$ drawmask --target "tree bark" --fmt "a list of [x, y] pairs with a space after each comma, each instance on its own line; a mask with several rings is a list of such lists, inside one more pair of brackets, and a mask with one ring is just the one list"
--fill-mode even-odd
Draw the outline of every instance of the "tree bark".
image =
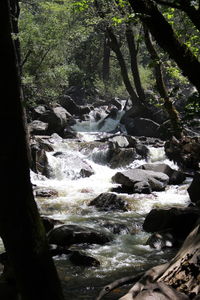
[[146, 25], [156, 40], [159, 45], [169, 54], [172, 59], [174, 59], [178, 66], [182, 71], [184, 76], [187, 76], [189, 80], [197, 89], [200, 93], [200, 63], [187, 46], [179, 41], [177, 37], [170, 24], [168, 23], [152, 0], [144, 1], [146, 0], [129, 0], [130, 3], [134, 11], [139, 17]]
[[103, 80], [105, 88], [105, 91], [109, 90], [108, 89], [108, 85], [110, 74], [110, 53], [109, 38], [106, 32], [105, 31], [104, 41], [103, 58], [102, 75]]
[[30, 179], [29, 164], [27, 151], [26, 132], [24, 122], [22, 103], [22, 97], [20, 81], [19, 59], [16, 48], [16, 43], [12, 40], [11, 35], [13, 31], [10, 13], [10, 0], [1, 0], [0, 5], [0, 34], [1, 38], [0, 53], [1, 60], [3, 63], [0, 70], [1, 74], [1, 92], [4, 98], [1, 102], [0, 119], [0, 127], [3, 128], [1, 136], [3, 144], [0, 150], [0, 163], [1, 173], [3, 176], [0, 182], [1, 195], [0, 212], [0, 234], [3, 240], [5, 248], [8, 254], [10, 263], [13, 269], [17, 284], [22, 300], [64, 300], [55, 267], [49, 253], [45, 232], [34, 199]]
[[141, 83], [139, 71], [138, 67], [137, 52], [136, 46], [135, 43], [135, 39], [133, 31], [130, 25], [127, 24], [126, 27], [126, 37], [131, 60], [131, 68], [134, 82], [137, 93], [141, 102], [145, 102], [145, 95], [144, 90]]
[[116, 56], [119, 63], [121, 69], [121, 73], [123, 80], [123, 81], [128, 92], [132, 101], [133, 105], [141, 106], [138, 95], [136, 93], [131, 83], [129, 78], [127, 69], [125, 61], [118, 42], [116, 36], [115, 36], [111, 27], [108, 27], [107, 30], [108, 35], [110, 39], [110, 48], [112, 49]]
[[168, 94], [168, 92], [164, 81], [162, 68], [162, 64], [160, 60], [159, 56], [152, 42], [148, 29], [144, 25], [144, 37], [146, 46], [149, 53], [153, 62], [154, 70], [155, 70], [155, 74], [157, 89], [160, 95], [164, 102], [164, 106], [169, 116], [172, 126], [173, 131], [173, 135], [177, 138], [181, 138], [182, 134], [182, 129], [180, 117], [178, 112], [174, 106], [173, 103]]

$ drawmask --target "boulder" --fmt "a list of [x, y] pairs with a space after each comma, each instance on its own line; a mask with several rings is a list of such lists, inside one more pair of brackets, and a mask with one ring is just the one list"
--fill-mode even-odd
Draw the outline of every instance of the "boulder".
[[57, 190], [43, 187], [36, 187], [34, 190], [34, 192], [36, 197], [47, 198], [58, 197], [58, 192]]
[[173, 207], [175, 208], [167, 209], [155, 209], [151, 210], [149, 214], [146, 217], [143, 225], [143, 229], [147, 232], [158, 232], [165, 231], [172, 234], [175, 238], [182, 240], [188, 235], [190, 231], [194, 228], [197, 221], [200, 216], [200, 210], [194, 207], [180, 208]]
[[[83, 177], [88, 177], [94, 174], [94, 170], [92, 168], [87, 162], [87, 161], [74, 153], [68, 152], [56, 152], [55, 154], [54, 152], [54, 157], [61, 160], [62, 170], [60, 170], [63, 178], [77, 179]], [[53, 170], [50, 175], [52, 177], [54, 177], [55, 176], [53, 172]]]
[[135, 149], [136, 149], [136, 153], [141, 156], [142, 159], [147, 159], [149, 155], [149, 151], [148, 147], [144, 146], [146, 145], [141, 144], [137, 143], [139, 144], [136, 144]]
[[111, 241], [111, 238], [106, 234], [97, 230], [83, 226], [73, 225], [63, 225], [51, 230], [48, 235], [48, 240], [50, 244], [55, 244], [61, 246], [65, 246], [69, 247], [74, 244], [81, 244], [85, 243], [90, 244], [98, 244], [102, 245]]
[[160, 172], [165, 174], [169, 176], [169, 184], [181, 184], [186, 178], [185, 174], [183, 172], [172, 169], [169, 165], [162, 163], [160, 164], [145, 164], [139, 167], [139, 169], [148, 170], [156, 172]]
[[126, 211], [128, 210], [128, 206], [126, 201], [125, 201], [121, 198], [115, 194], [111, 193], [103, 193], [91, 201], [88, 205], [89, 206], [94, 206], [100, 210], [105, 211], [110, 211], [117, 210]]
[[127, 138], [125, 136], [121, 135], [114, 135], [113, 137], [109, 137], [108, 140], [110, 142], [115, 143], [118, 147], [122, 148], [126, 148], [129, 147], [129, 142]]
[[75, 102], [70, 96], [64, 95], [60, 100], [60, 105], [66, 109], [71, 115], [80, 116], [84, 114], [89, 114], [90, 110], [91, 109], [87, 106], [78, 106]]
[[55, 225], [62, 224], [62, 222], [58, 220], [56, 220], [52, 218], [45, 216], [41, 216], [42, 221], [46, 232], [47, 233], [54, 228]]
[[161, 250], [167, 248], [176, 247], [177, 245], [177, 243], [172, 234], [164, 232], [157, 232], [152, 234], [148, 239], [146, 243], [148, 245], [153, 248], [158, 249], [156, 250]]
[[163, 173], [138, 169], [129, 169], [129, 170], [118, 172], [112, 177], [113, 182], [120, 184], [126, 188], [127, 187], [132, 188], [133, 193], [150, 193], [153, 191], [160, 191], [164, 190], [169, 181], [169, 177], [165, 174]]
[[32, 157], [31, 168], [35, 173], [39, 173], [42, 175], [49, 177], [50, 170], [48, 165], [48, 161], [47, 157], [46, 152], [45, 150], [40, 148], [36, 145], [32, 145], [31, 148], [31, 155]]
[[100, 266], [100, 262], [96, 259], [93, 257], [87, 255], [79, 251], [72, 251], [72, 252], [69, 257], [69, 259], [74, 265], [86, 267], [98, 267]]
[[32, 121], [32, 122], [28, 124], [28, 127], [30, 134], [35, 135], [46, 135], [48, 132], [48, 125], [49, 127], [48, 123], [43, 122], [38, 120], [36, 120]]
[[77, 266], [88, 267], [98, 267], [100, 266], [100, 262], [96, 259], [93, 257], [89, 256], [86, 254], [80, 251], [69, 250], [65, 247], [54, 245], [50, 244], [50, 253], [52, 257], [56, 256], [67, 255], [69, 260], [73, 264]]
[[113, 221], [109, 221], [109, 222], [102, 223], [102, 226], [106, 228], [113, 234], [129, 234], [131, 231], [125, 224], [112, 222]]
[[190, 200], [194, 203], [196, 203], [200, 201], [200, 172], [196, 172], [194, 176], [193, 180], [190, 185], [187, 191], [188, 191], [190, 198]]
[[155, 137], [159, 137], [159, 124], [149, 119], [145, 118], [141, 118], [137, 117], [133, 118], [127, 118], [127, 120], [124, 116], [123, 121], [125, 126], [128, 134], [135, 136], [140, 136]]
[[34, 116], [39, 120], [47, 123], [48, 125], [48, 134], [57, 133], [61, 135], [63, 135], [63, 131], [66, 126], [70, 123], [71, 125], [75, 123], [75, 122], [76, 121], [72, 122], [72, 118], [71, 114], [66, 111], [63, 107], [56, 105], [58, 106], [40, 106], [34, 109]]
[[109, 164], [110, 168], [117, 168], [124, 167], [131, 164], [133, 161], [140, 158], [134, 148], [127, 148], [129, 149], [123, 148], [117, 148], [110, 146], [109, 153], [110, 158], [109, 160]]
[[122, 105], [119, 100], [118, 98], [114, 98], [110, 100], [112, 101], [108, 102], [114, 105], [115, 106], [116, 106], [117, 109], [120, 110], [122, 109]]

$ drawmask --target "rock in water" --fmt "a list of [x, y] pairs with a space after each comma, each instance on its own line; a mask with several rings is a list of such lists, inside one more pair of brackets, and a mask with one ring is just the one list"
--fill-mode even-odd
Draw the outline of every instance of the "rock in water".
[[101, 194], [90, 202], [89, 205], [90, 206], [94, 206], [100, 210], [107, 211], [119, 210], [126, 211], [128, 210], [128, 207], [127, 202], [122, 199], [115, 194], [111, 193], [103, 193]]
[[133, 193], [150, 193], [153, 191], [160, 191], [164, 190], [169, 181], [169, 177], [166, 174], [159, 172], [150, 171], [137, 169], [132, 169], [125, 171], [121, 172], [117, 172], [112, 178], [114, 182], [126, 187], [130, 187], [133, 189]]
[[80, 244], [84, 243], [93, 244], [99, 244], [103, 245], [104, 244], [111, 241], [111, 238], [107, 235], [102, 232], [98, 231], [94, 229], [83, 226], [73, 225], [62, 225], [50, 231], [48, 235], [48, 239], [50, 244], [54, 244], [62, 246], [70, 246], [74, 244]]
[[145, 164], [139, 167], [138, 169], [148, 170], [156, 172], [160, 172], [165, 174], [169, 176], [169, 184], [181, 184], [186, 178], [185, 174], [182, 172], [172, 169], [169, 165], [162, 163], [160, 164]]

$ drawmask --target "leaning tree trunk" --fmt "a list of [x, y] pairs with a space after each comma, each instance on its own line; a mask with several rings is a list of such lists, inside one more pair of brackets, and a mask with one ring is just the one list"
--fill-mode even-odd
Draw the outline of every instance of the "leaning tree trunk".
[[158, 54], [152, 42], [148, 29], [144, 25], [144, 33], [145, 43], [148, 51], [152, 59], [155, 72], [155, 74], [157, 89], [160, 95], [164, 102], [164, 106], [169, 116], [172, 125], [173, 135], [178, 138], [181, 138], [182, 134], [182, 129], [180, 117], [177, 110], [176, 109], [173, 104], [173, 103], [168, 94], [163, 77], [162, 66], [162, 64]]
[[129, 0], [130, 3], [134, 11], [138, 15], [142, 22], [144, 22], [156, 40], [159, 45], [169, 54], [172, 59], [174, 59], [178, 66], [182, 71], [184, 76], [187, 76], [189, 80], [197, 89], [200, 93], [200, 63], [190, 50], [185, 44], [181, 43], [172, 28], [172, 27], [166, 20], [162, 14], [152, 0], [144, 1], [146, 0]]
[[5, 248], [8, 254], [10, 263], [13, 269], [18, 288], [21, 295], [21, 300], [63, 300], [62, 292], [56, 270], [48, 250], [48, 245], [44, 229], [40, 219], [36, 204], [34, 200], [30, 178], [28, 157], [27, 153], [26, 132], [24, 127], [23, 112], [21, 101], [22, 99], [20, 85], [19, 65], [16, 47], [16, 43], [12, 40], [11, 35], [13, 31], [10, 15], [10, 0], [1, 0], [0, 5], [0, 34], [1, 38], [0, 57], [2, 63], [0, 71], [1, 73], [1, 94], [4, 95], [1, 102], [0, 118], [1, 138], [3, 144], [0, 150], [0, 165], [2, 177], [0, 184], [1, 190], [0, 215], [0, 234], [3, 240]]
[[133, 31], [130, 25], [127, 24], [126, 27], [126, 31], [125, 31], [127, 42], [131, 60], [131, 68], [134, 82], [137, 93], [141, 102], [145, 102], [145, 96], [144, 89], [143, 89], [140, 77], [138, 65], [138, 61], [137, 56], [138, 52], [136, 48], [135, 41], [135, 39]]
[[110, 40], [110, 46], [116, 56], [121, 69], [121, 73], [123, 80], [125, 86], [129, 94], [133, 104], [135, 113], [136, 115], [141, 113], [143, 111], [145, 112], [146, 110], [142, 103], [140, 102], [139, 98], [134, 89], [131, 83], [129, 78], [127, 69], [125, 61], [118, 42], [116, 36], [115, 36], [111, 27], [108, 27], [107, 30]]

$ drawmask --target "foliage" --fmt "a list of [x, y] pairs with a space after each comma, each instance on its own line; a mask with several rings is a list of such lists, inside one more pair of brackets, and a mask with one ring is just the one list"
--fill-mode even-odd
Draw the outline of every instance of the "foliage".
[[[49, 102], [56, 101], [59, 96], [70, 86], [77, 85], [87, 88], [97, 88], [102, 96], [106, 95], [110, 97], [116, 96], [123, 97], [128, 95], [123, 84], [118, 63], [115, 56], [111, 52], [110, 59], [110, 69], [109, 80], [106, 87], [102, 77], [103, 67], [103, 49], [106, 27], [111, 26], [119, 42], [121, 50], [126, 62], [129, 75], [131, 72], [131, 67], [129, 53], [125, 36], [125, 30], [127, 24], [131, 25], [134, 30], [138, 54], [139, 70], [143, 88], [146, 89], [155, 89], [155, 80], [153, 76], [152, 66], [144, 44], [141, 28], [138, 17], [130, 8], [128, 1], [122, 0], [103, 1], [85, 0], [35, 0], [31, 1], [24, 0], [21, 4], [20, 24], [20, 38], [22, 54], [22, 68], [23, 82], [26, 104], [35, 105], [41, 102]], [[160, 6], [163, 14], [179, 37], [193, 52], [199, 58], [200, 44], [199, 33], [192, 22], [182, 11], [172, 7]], [[159, 47], [158, 50], [166, 71], [165, 76], [170, 89], [177, 85], [187, 85], [187, 81], [178, 68]], [[95, 9], [95, 1], [99, 5], [104, 15], [104, 20], [100, 17]]]
[[192, 120], [196, 117], [200, 118], [200, 98], [198, 93], [196, 92], [194, 92], [187, 100], [187, 102], [185, 106], [185, 120]]

